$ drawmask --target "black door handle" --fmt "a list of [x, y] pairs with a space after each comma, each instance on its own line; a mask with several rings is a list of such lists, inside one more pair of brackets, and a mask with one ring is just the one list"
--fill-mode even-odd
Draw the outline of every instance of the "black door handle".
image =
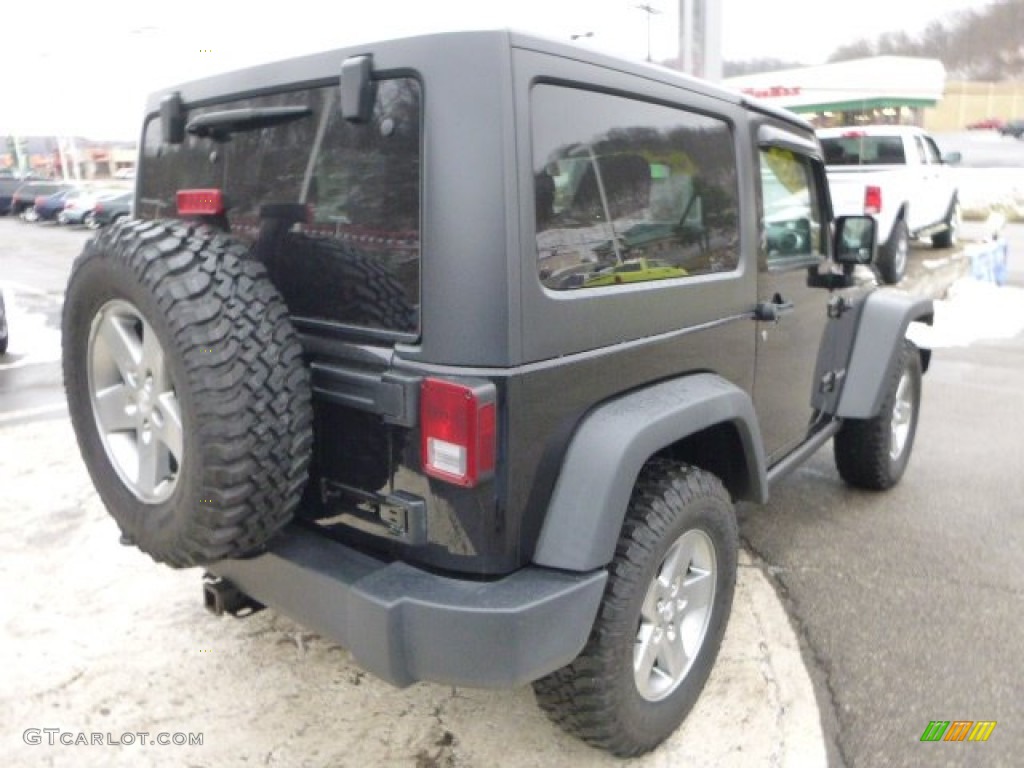
[[782, 315], [792, 310], [794, 306], [792, 302], [785, 301], [777, 292], [773, 297], [771, 301], [766, 301], [760, 302], [756, 305], [754, 315], [756, 320], [768, 322], [777, 322]]

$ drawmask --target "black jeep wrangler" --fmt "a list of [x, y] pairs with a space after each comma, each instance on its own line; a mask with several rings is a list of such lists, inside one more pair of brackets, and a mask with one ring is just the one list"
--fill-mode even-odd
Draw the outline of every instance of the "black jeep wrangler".
[[696, 700], [715, 660], [731, 608], [738, 550], [735, 501], [766, 501], [771, 483], [831, 440], [841, 477], [858, 487], [884, 489], [899, 481], [911, 452], [927, 355], [904, 339], [910, 322], [931, 320], [931, 303], [877, 287], [865, 269], [876, 246], [870, 217], [833, 218], [819, 144], [810, 125], [793, 115], [673, 72], [504, 31], [427, 36], [323, 53], [189, 83], [150, 98], [142, 132], [134, 215], [93, 238], [75, 264], [63, 306], [64, 372], [71, 414], [85, 464], [126, 541], [173, 567], [202, 566], [208, 604], [217, 612], [271, 606], [345, 645], [363, 667], [398, 686], [424, 680], [471, 686], [533, 686], [540, 705], [569, 732], [621, 756], [650, 751], [676, 729]]

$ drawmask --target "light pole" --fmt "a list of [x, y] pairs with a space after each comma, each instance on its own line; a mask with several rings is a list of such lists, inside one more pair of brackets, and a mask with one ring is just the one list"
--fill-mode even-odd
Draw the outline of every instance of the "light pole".
[[639, 4], [635, 6], [638, 9], [644, 11], [647, 15], [647, 61], [652, 62], [651, 53], [651, 17], [655, 14], [661, 14], [660, 10], [648, 3], [646, 4]]

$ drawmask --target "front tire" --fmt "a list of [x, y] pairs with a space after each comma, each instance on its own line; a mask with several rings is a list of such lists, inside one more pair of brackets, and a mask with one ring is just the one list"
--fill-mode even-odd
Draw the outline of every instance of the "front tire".
[[654, 459], [645, 466], [636, 483], [613, 560], [603, 601], [586, 647], [572, 663], [534, 683], [535, 698], [551, 719], [571, 734], [623, 758], [653, 750], [678, 728], [697, 700], [717, 656], [731, 608], [735, 582], [738, 549], [737, 523], [729, 494], [715, 476], [694, 467], [677, 465], [665, 459]]
[[904, 341], [898, 357], [898, 362], [889, 379], [887, 390], [878, 415], [871, 419], [845, 421], [834, 439], [834, 455], [837, 468], [844, 481], [855, 487], [873, 490], [885, 490], [894, 486], [901, 478], [908, 463], [916, 433], [920, 404], [922, 371], [920, 354], [913, 342]]
[[883, 282], [887, 284], [897, 284], [905, 274], [909, 257], [910, 245], [909, 230], [906, 223], [903, 219], [895, 220], [889, 239], [879, 250], [877, 264], [877, 269]]
[[257, 552], [291, 517], [305, 485], [312, 444], [310, 386], [299, 343], [282, 300], [259, 263], [247, 258], [247, 248], [203, 227], [179, 223], [127, 221], [107, 228], [89, 242], [73, 267], [63, 311], [63, 369], [70, 414], [82, 454], [97, 491], [127, 539], [158, 561], [177, 567], [200, 565]]

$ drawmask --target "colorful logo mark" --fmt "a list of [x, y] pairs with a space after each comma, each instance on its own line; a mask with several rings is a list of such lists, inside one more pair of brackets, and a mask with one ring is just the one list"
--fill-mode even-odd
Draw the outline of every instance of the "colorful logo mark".
[[919, 741], [926, 742], [947, 741], [951, 742], [976, 741], [987, 741], [998, 721], [930, 721]]

